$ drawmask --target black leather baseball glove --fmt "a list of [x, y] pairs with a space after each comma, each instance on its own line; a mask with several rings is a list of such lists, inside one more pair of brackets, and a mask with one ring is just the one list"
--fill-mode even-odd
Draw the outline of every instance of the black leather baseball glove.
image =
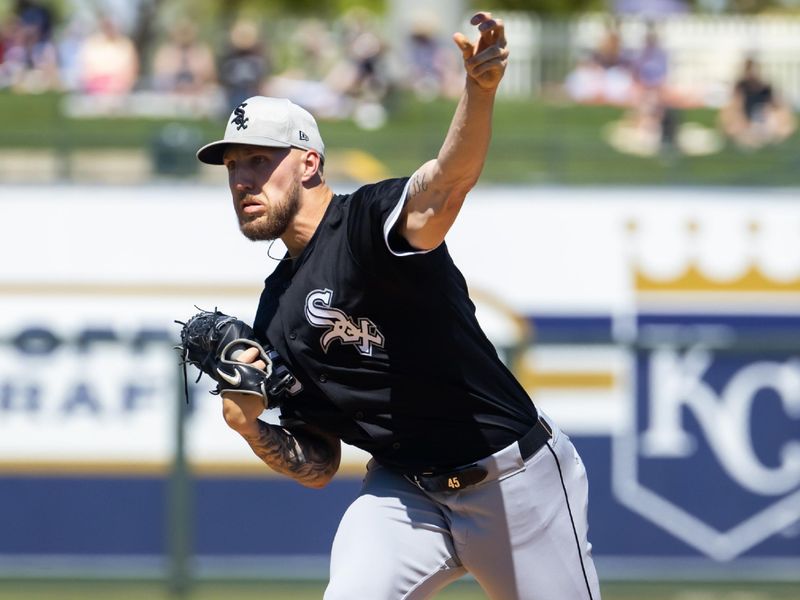
[[[279, 404], [288, 390], [295, 394], [300, 385], [273, 348], [265, 348], [256, 340], [253, 329], [244, 322], [216, 310], [212, 312], [203, 310], [185, 322], [175, 321], [183, 326], [180, 333], [181, 345], [176, 348], [181, 349], [185, 375], [185, 364], [192, 364], [200, 370], [197, 382], [204, 372], [217, 382], [216, 393], [231, 391], [262, 396], [266, 406], [273, 407]], [[267, 365], [264, 369], [237, 360], [238, 355], [251, 348], [257, 348], [259, 354], [256, 361], [261, 360]]]

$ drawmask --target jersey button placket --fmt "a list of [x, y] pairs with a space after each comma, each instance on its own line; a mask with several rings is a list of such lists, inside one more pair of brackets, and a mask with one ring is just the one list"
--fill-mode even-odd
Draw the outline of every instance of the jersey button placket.
[[297, 335], [295, 331], [293, 329], [289, 334], [289, 339], [294, 340], [297, 338]]
[[325, 373], [321, 373], [318, 378], [319, 382], [324, 383], [326, 383], [328, 379], [327, 375]]

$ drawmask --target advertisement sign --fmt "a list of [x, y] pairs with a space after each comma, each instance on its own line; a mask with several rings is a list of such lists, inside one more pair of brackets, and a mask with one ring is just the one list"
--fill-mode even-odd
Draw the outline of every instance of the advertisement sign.
[[[479, 320], [536, 404], [575, 440], [590, 473], [590, 534], [597, 556], [632, 566], [632, 559], [697, 561], [700, 565], [795, 560], [800, 555], [800, 205], [791, 191], [479, 188], [471, 194], [446, 243], [468, 281]], [[185, 401], [178, 353], [171, 348], [180, 327], [174, 321], [213, 307], [252, 322], [263, 280], [278, 263], [269, 257], [266, 244], [253, 244], [240, 236], [224, 190], [200, 187], [7, 189], [0, 201], [0, 285], [5, 321], [0, 323], [0, 477], [116, 477], [109, 485], [131, 485], [132, 477], [163, 478], [169, 470], [175, 443], [176, 406]], [[213, 515], [238, 492], [289, 511], [298, 501], [344, 507], [357, 489], [367, 456], [356, 448], [345, 447], [343, 469], [332, 488], [312, 498], [309, 493], [267, 470], [223, 420], [210, 380], [190, 368], [186, 453], [202, 493], [197, 493], [199, 553], [210, 556], [288, 552], [277, 537], [257, 536], [258, 546], [213, 528]], [[291, 551], [306, 555], [325, 553], [340, 513], [312, 509], [294, 539], [307, 541]], [[160, 542], [128, 543], [132, 535], [97, 535], [89, 552], [160, 554]], [[29, 501], [17, 479], [5, 498], [18, 507]], [[144, 536], [154, 514], [124, 524]], [[27, 225], [32, 207], [47, 217], [38, 221], [35, 241]], [[22, 551], [12, 540], [0, 541], [0, 556]], [[67, 544], [50, 552], [81, 553]], [[268, 250], [273, 257], [282, 257], [279, 244]], [[242, 532], [255, 526], [242, 515]]]

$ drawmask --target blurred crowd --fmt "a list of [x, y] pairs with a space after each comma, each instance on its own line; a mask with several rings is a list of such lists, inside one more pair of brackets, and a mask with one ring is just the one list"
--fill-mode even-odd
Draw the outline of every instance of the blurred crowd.
[[381, 27], [382, 22], [365, 9], [353, 9], [333, 24], [312, 18], [299, 21], [291, 30], [268, 36], [262, 23], [246, 19], [238, 20], [224, 30], [224, 39], [214, 40], [202, 36], [192, 20], [180, 20], [159, 31], [145, 50], [110, 14], [96, 14], [93, 19], [78, 18], [58, 23], [47, 3], [34, 0], [17, 0], [11, 13], [0, 24], [0, 88], [27, 94], [54, 90], [70, 92], [89, 100], [81, 105], [88, 109], [115, 106], [108, 99], [118, 99], [117, 107], [130, 106], [129, 97], [159, 94], [164, 107], [164, 98], [207, 98], [206, 106], [223, 114], [246, 97], [261, 93], [289, 97], [324, 118], [352, 117], [365, 128], [381, 126], [394, 93], [405, 88], [424, 100], [457, 94], [461, 83], [457, 51], [444, 44], [435, 23], [425, 18], [413, 23], [399, 51], [390, 55]]
[[[670, 85], [669, 76], [670, 56], [661, 41], [657, 25], [649, 22], [639, 48], [627, 48], [623, 43], [618, 21], [609, 20], [602, 40], [595, 49], [583, 52], [565, 81], [564, 89], [571, 100], [581, 103], [619, 106], [627, 108], [624, 117], [610, 127], [607, 136], [611, 144], [621, 151], [644, 155], [652, 155], [675, 149], [687, 154], [708, 154], [719, 150], [722, 145], [716, 130], [708, 130], [694, 123], [680, 123], [681, 109], [699, 105], [697, 95], [690, 90], [680, 90]], [[777, 90], [762, 76], [756, 56], [745, 56], [728, 96], [728, 101], [718, 111], [718, 132], [740, 148], [753, 149], [782, 142], [794, 132], [796, 123], [791, 106], [782, 100]]]
[[[173, 116], [179, 113], [206, 116], [225, 114], [247, 96], [263, 94], [287, 97], [326, 119], [351, 118], [362, 128], [379, 128], [385, 121], [398, 92], [412, 93], [421, 101], [458, 96], [464, 81], [459, 54], [432, 11], [410, 19], [404, 33], [391, 32], [395, 47], [390, 48], [385, 22], [364, 8], [354, 8], [332, 22], [312, 17], [274, 24], [247, 18], [212, 26], [214, 31], [204, 32], [189, 18], [173, 19], [161, 26], [156, 18], [145, 35], [104, 12], [57, 17], [46, 0], [15, 0], [5, 17], [0, 17], [0, 89], [23, 93], [54, 91], [70, 92], [66, 109], [72, 116], [129, 113], [153, 116]], [[564, 82], [563, 91], [574, 102], [625, 107], [625, 116], [605, 133], [608, 140], [617, 150], [649, 156], [671, 150], [692, 154], [708, 154], [721, 148], [725, 137], [740, 147], [750, 149], [781, 142], [795, 131], [796, 122], [790, 106], [781, 99], [780, 91], [762, 75], [756, 56], [742, 56], [742, 67], [726, 96], [731, 100], [719, 112], [718, 127], [713, 130], [681, 121], [682, 109], [699, 104], [691, 92], [670, 84], [670, 57], [655, 23], [649, 24], [635, 47], [624, 44], [619, 21], [610, 18], [597, 47], [584, 49]]]

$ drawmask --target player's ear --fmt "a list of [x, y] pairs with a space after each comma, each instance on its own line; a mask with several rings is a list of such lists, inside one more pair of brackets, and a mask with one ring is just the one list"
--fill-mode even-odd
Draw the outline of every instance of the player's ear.
[[303, 160], [303, 165], [304, 169], [302, 177], [302, 182], [308, 182], [317, 176], [322, 180], [323, 164], [322, 157], [314, 150], [306, 150]]

